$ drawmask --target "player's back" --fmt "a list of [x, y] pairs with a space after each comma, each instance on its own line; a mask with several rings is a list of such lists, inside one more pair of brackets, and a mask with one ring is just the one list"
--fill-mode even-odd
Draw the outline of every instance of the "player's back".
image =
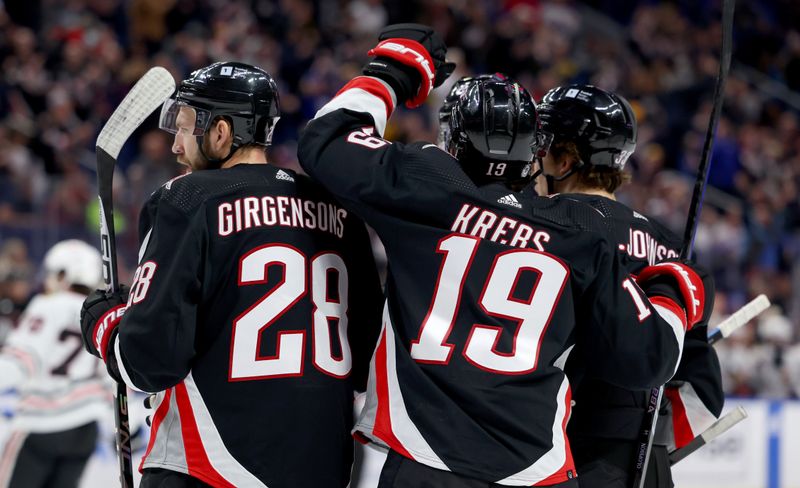
[[[144, 467], [186, 467], [191, 475], [209, 482], [239, 486], [346, 486], [352, 457], [352, 405], [354, 388], [363, 386], [367, 362], [377, 334], [380, 292], [365, 226], [307, 178], [272, 166], [244, 164], [227, 169], [197, 172], [166, 184], [147, 204], [142, 221], [143, 253], [131, 293], [130, 307], [120, 328], [120, 346], [128, 363], [134, 384], [151, 391], [169, 388], [159, 399]], [[170, 334], [154, 335], [149, 320], [158, 319]], [[172, 289], [173, 283], [190, 283], [188, 289]]]
[[[384, 326], [373, 361], [367, 403], [356, 428], [365, 435], [420, 463], [479, 479], [513, 485], [554, 484], [575, 475], [564, 431], [570, 408], [570, 391], [562, 366], [575, 341], [595, 341], [599, 348], [591, 356], [613, 348], [617, 354], [597, 367], [596, 373], [643, 389], [671, 376], [679, 349], [674, 332], [667, 326], [649, 337], [659, 324], [638, 324], [636, 301], [643, 298], [628, 278], [603, 232], [598, 229], [595, 209], [568, 199], [529, 198], [499, 185], [476, 186], [460, 168], [454, 158], [431, 144], [390, 144], [363, 128], [371, 119], [350, 112], [336, 110], [312, 121], [301, 138], [299, 157], [305, 169], [373, 227], [386, 247], [389, 268]], [[607, 337], [593, 324], [613, 310], [631, 315], [637, 326]], [[645, 320], [653, 320], [650, 310], [638, 310]]]
[[14, 360], [24, 371], [25, 379], [19, 388], [20, 398], [14, 418], [14, 427], [29, 432], [43, 433], [64, 431], [97, 420], [110, 418], [110, 384], [101, 372], [102, 366], [98, 359], [84, 353], [80, 330], [79, 313], [85, 296], [71, 291], [58, 291], [47, 294], [36, 295], [26, 308], [17, 327], [9, 336], [3, 348], [4, 355]]
[[635, 274], [648, 265], [654, 264], [669, 259], [678, 258], [681, 245], [680, 238], [659, 222], [632, 209], [621, 202], [597, 195], [583, 194], [566, 194], [561, 197], [583, 202], [598, 210], [602, 216], [603, 224], [608, 230], [610, 239], [618, 248], [629, 271]]

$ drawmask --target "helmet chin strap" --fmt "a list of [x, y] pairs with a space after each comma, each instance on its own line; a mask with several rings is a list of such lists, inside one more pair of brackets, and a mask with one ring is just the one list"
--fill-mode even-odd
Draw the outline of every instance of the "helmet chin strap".
[[571, 168], [567, 172], [560, 176], [555, 176], [550, 174], [544, 173], [542, 160], [540, 158], [539, 163], [539, 168], [532, 176], [532, 180], [537, 178], [540, 175], [544, 175], [547, 185], [547, 194], [550, 195], [555, 193], [555, 182], [560, 182], [571, 176], [577, 169], [583, 167], [584, 163], [580, 160]]
[[208, 156], [205, 152], [203, 148], [203, 142], [205, 135], [202, 136], [195, 136], [197, 141], [198, 148], [202, 156], [208, 161], [209, 165], [209, 169], [219, 169], [226, 162], [227, 162], [238, 149], [239, 145], [233, 142], [228, 154], [223, 158], [212, 158]]

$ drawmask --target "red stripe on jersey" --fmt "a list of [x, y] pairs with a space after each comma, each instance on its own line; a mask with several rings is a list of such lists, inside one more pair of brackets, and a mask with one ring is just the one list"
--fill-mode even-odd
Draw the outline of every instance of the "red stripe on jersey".
[[665, 388], [664, 393], [670, 401], [672, 408], [672, 422], [676, 448], [681, 448], [690, 442], [695, 437], [689, 422], [684, 403], [677, 388]]
[[153, 415], [150, 438], [144, 455], [141, 460], [139, 467], [139, 471], [142, 472], [144, 463], [151, 451], [154, 445], [156, 437], [159, 432], [159, 428], [169, 409], [169, 407], [173, 389], [171, 388], [166, 391], [165, 396]]
[[26, 369], [27, 374], [31, 376], [35, 375], [36, 371], [36, 361], [34, 356], [25, 351], [21, 349], [16, 348], [12, 346], [8, 346], [4, 348], [4, 352], [6, 352], [15, 357], [22, 363], [23, 368]]
[[[562, 434], [565, 441], [565, 461], [563, 465], [549, 477], [535, 484], [534, 486], [547, 486], [563, 482], [568, 480], [575, 476], [575, 468], [569, 440], [566, 433], [566, 426], [571, 415], [571, 389], [568, 385], [565, 397], [565, 404], [566, 408], [562, 424]], [[572, 472], [572, 477], [568, 476], [566, 472]]]
[[674, 301], [666, 297], [660, 296], [649, 297], [650, 302], [655, 305], [658, 305], [667, 309], [674, 313], [681, 321], [681, 322], [685, 331], [687, 328], [687, 322], [686, 313], [684, 309]]
[[[385, 327], [375, 353], [376, 385], [376, 391], [378, 398], [375, 424], [373, 429], [373, 433], [382, 439], [391, 449], [408, 458], [414, 459], [393, 433], [390, 409], [390, 404], [387, 369], [387, 334]], [[391, 327], [387, 323], [386, 328]]]
[[197, 478], [216, 487], [237, 488], [225, 479], [221, 474], [214, 469], [209, 460], [200, 436], [185, 384], [181, 382], [175, 386], [176, 400], [181, 422], [181, 428], [188, 471], [190, 476]]
[[6, 487], [10, 482], [14, 467], [16, 466], [20, 451], [29, 434], [22, 431], [14, 431], [6, 443], [2, 451], [2, 458], [0, 458], [0, 486]]
[[361, 89], [379, 98], [384, 102], [386, 109], [387, 119], [390, 117], [395, 107], [393, 103], [391, 94], [386, 87], [381, 82], [374, 78], [365, 76], [359, 76], [350, 81], [336, 93], [335, 97], [345, 92], [346, 90], [356, 88]]
[[21, 407], [41, 409], [58, 409], [88, 397], [95, 396], [104, 400], [108, 396], [107, 391], [104, 386], [97, 384], [91, 384], [77, 388], [64, 397], [53, 399], [37, 396], [27, 396], [24, 400], [20, 401], [19, 406]]

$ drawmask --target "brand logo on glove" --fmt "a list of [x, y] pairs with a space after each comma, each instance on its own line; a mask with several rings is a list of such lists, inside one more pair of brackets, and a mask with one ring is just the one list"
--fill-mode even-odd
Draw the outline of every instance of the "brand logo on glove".
[[684, 267], [673, 263], [661, 263], [668, 266], [669, 266], [677, 271], [680, 276], [683, 280], [687, 290], [689, 290], [691, 294], [692, 307], [693, 311], [692, 315], [696, 315], [698, 306], [700, 305], [700, 301], [696, 294], [697, 292], [697, 288], [692, 281], [690, 276]]
[[100, 319], [95, 327], [94, 336], [94, 343], [95, 347], [105, 361], [108, 338], [106, 337], [106, 333], [114, 329], [124, 314], [127, 308], [125, 305], [120, 305], [111, 309]]
[[424, 69], [428, 78], [429, 91], [433, 89], [433, 86], [435, 75], [427, 58], [416, 50], [400, 44], [389, 41], [385, 41], [378, 46], [384, 48], [403, 54], [410, 54], [415, 56], [416, 60]]

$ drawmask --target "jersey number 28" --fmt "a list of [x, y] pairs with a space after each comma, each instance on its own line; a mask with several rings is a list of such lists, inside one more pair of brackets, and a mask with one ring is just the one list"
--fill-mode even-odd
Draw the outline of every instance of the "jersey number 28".
[[[350, 373], [352, 361], [347, 335], [348, 274], [344, 261], [336, 253], [324, 252], [316, 255], [309, 261], [303, 253], [294, 247], [283, 244], [270, 244], [253, 249], [240, 259], [238, 283], [242, 286], [267, 283], [267, 269], [274, 265], [282, 267], [282, 280], [257, 302], [234, 320], [229, 377], [230, 381], [238, 381], [303, 375], [306, 330], [277, 332], [276, 354], [262, 357], [259, 353], [264, 331], [310, 291], [313, 307], [312, 320], [312, 358], [314, 366], [323, 373], [336, 377], [345, 377]], [[333, 351], [329, 319], [336, 320], [338, 340], [341, 347], [341, 355], [335, 355]], [[331, 270], [336, 271], [337, 300], [331, 299], [328, 290], [328, 275]]]

